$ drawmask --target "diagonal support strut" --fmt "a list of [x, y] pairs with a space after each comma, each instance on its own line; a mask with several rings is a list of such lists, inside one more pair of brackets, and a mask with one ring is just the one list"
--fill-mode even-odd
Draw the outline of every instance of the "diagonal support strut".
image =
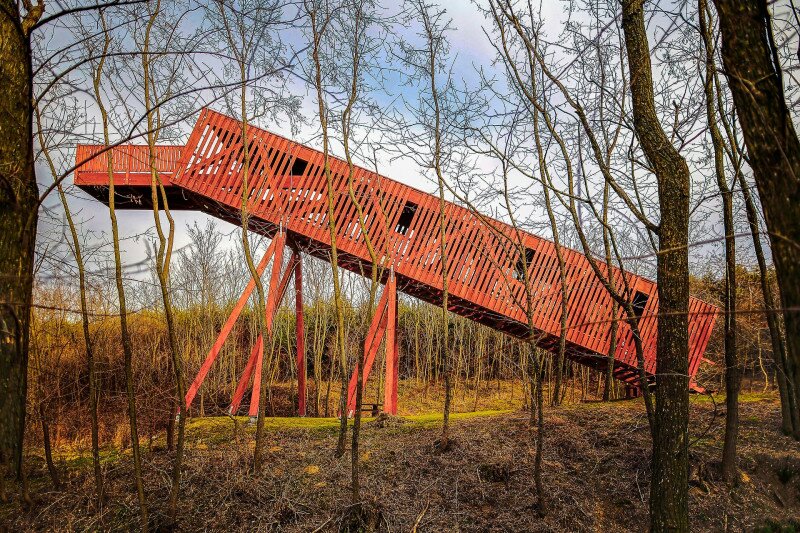
[[[398, 359], [397, 330], [397, 290], [395, 276], [392, 270], [379, 301], [364, 343], [364, 371], [363, 388], [366, 389], [367, 382], [382, 340], [385, 338], [386, 355], [385, 359], [386, 365], [385, 392], [384, 398], [383, 411], [393, 415], [397, 415], [397, 389], [399, 369]], [[353, 416], [356, 406], [356, 390], [358, 379], [358, 368], [355, 368], [349, 382], [347, 407], [349, 416]]]

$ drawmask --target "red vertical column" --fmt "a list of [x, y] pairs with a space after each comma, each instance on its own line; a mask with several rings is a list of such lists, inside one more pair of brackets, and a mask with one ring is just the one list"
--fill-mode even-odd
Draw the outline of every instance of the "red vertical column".
[[386, 371], [384, 404], [383, 408], [384, 412], [393, 415], [397, 415], [397, 396], [399, 372], [399, 368], [397, 340], [397, 305], [396, 284], [393, 270], [385, 289], [389, 291], [387, 305], [386, 350]]
[[[271, 342], [273, 324], [275, 311], [280, 303], [280, 288], [281, 272], [283, 264], [283, 254], [285, 242], [285, 233], [279, 232], [273, 240], [275, 248], [271, 275], [265, 313], [265, 328], [270, 337], [263, 339], [263, 342]], [[263, 352], [268, 348], [266, 347], [260, 353], [257, 358], [255, 367], [249, 412], [249, 416], [253, 418], [257, 417], [259, 413], [259, 405], [263, 358]]]
[[298, 405], [298, 412], [299, 416], [306, 416], [306, 366], [305, 353], [304, 330], [303, 308], [302, 285], [302, 262], [297, 250], [293, 250], [293, 260], [295, 264], [294, 272], [295, 284], [296, 335], [296, 350]]

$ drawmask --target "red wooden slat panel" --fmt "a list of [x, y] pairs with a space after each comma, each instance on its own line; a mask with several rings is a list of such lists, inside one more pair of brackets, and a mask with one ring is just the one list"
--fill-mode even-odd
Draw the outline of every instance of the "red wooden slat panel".
[[[549, 346], [555, 346], [560, 329], [562, 291], [554, 244], [499, 221], [483, 217], [449, 201], [446, 206], [448, 272], [454, 312], [518, 336], [526, 330], [526, 286], [514, 277], [520, 244], [534, 252], [528, 268], [535, 333]], [[341, 159], [329, 157], [337, 244], [343, 254], [369, 268], [371, 261], [365, 241], [368, 236], [383, 267], [393, 266], [403, 290], [435, 304], [441, 302], [441, 275], [439, 198], [357, 166], [351, 176], [354, 193], [364, 212], [364, 229], [358, 222], [358, 209], [348, 194], [348, 165]], [[323, 153], [251, 125], [247, 129], [251, 160], [246, 195], [253, 228], [271, 237], [281, 224], [295, 241], [305, 243], [315, 255], [323, 257], [331, 246], [327, 215], [328, 192]], [[202, 111], [185, 147], [159, 146], [157, 166], [165, 185], [173, 185], [206, 198], [225, 210], [227, 217], [237, 217], [241, 204], [243, 159], [240, 122], [207, 109]], [[607, 356], [612, 300], [582, 253], [562, 247], [567, 269], [567, 336], [571, 354]], [[640, 324], [645, 354], [645, 368], [651, 375], [655, 370], [656, 326], [658, 299], [655, 283], [625, 272], [633, 291], [640, 290], [649, 297]], [[715, 318], [716, 308], [692, 298], [690, 322], [690, 377], [698, 370]], [[122, 146], [112, 149], [117, 185], [127, 178], [134, 185], [150, 186], [147, 150], [144, 146]], [[96, 145], [79, 145], [75, 160], [84, 162], [76, 172], [76, 184], [85, 186], [107, 184], [106, 157], [95, 157], [104, 147]], [[616, 358], [621, 372], [637, 367], [632, 334], [621, 310]], [[397, 229], [407, 201], [417, 206], [404, 234]], [[601, 260], [601, 272], [612, 277], [617, 287], [622, 287], [622, 273], [615, 269], [608, 273]], [[307, 163], [299, 175], [293, 174], [293, 167], [301, 160]], [[358, 271], [356, 263], [341, 263], [345, 267]]]

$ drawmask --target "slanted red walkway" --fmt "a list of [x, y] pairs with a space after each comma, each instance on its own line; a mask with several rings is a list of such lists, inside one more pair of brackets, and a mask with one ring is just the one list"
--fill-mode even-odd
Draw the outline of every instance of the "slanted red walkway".
[[[250, 167], [247, 191], [243, 191], [242, 125], [236, 120], [205, 108], [199, 118], [185, 147], [157, 146], [157, 171], [166, 189], [171, 209], [196, 209], [240, 225], [241, 198], [246, 195], [251, 229], [274, 240], [258, 268], [263, 273], [271, 257], [273, 266], [269, 284], [266, 318], [267, 331], [293, 273], [295, 277], [300, 392], [305, 390], [300, 252], [330, 261], [331, 240], [328, 225], [327, 189], [323, 153], [262, 129], [247, 127]], [[518, 338], [536, 337], [539, 346], [552, 352], [558, 348], [562, 292], [554, 243], [448, 202], [445, 211], [449, 308], [453, 312]], [[367, 378], [382, 337], [386, 337], [388, 372], [384, 410], [395, 414], [398, 359], [396, 328], [397, 290], [436, 305], [441, 305], [442, 277], [439, 237], [439, 198], [357, 166], [352, 181], [353, 195], [361, 205], [366, 231], [381, 260], [382, 281], [386, 286], [365, 344]], [[600, 370], [608, 367], [613, 302], [582, 253], [563, 248], [567, 269], [567, 358]], [[369, 276], [372, 264], [348, 185], [348, 166], [344, 160], [329, 157], [334, 201], [333, 210], [340, 267]], [[126, 145], [111, 149], [118, 208], [150, 208], [151, 179], [146, 146]], [[633, 304], [639, 315], [647, 377], [654, 380], [658, 296], [655, 282], [614, 268], [611, 273], [617, 287], [628, 285]], [[101, 201], [108, 202], [108, 160], [101, 145], [78, 146], [75, 183]], [[689, 383], [701, 364], [718, 308], [696, 298], [689, 299]], [[613, 373], [622, 381], [635, 387], [639, 380], [632, 331], [626, 322], [619, 323]], [[185, 399], [190, 404], [254, 286], [251, 281], [212, 349]], [[248, 379], [254, 377], [251, 413], [257, 403], [263, 346], [260, 338], [253, 349], [234, 397], [234, 412], [246, 389]], [[526, 301], [531, 301], [534, 327], [531, 332], [525, 314]], [[282, 269], [283, 249], [288, 246], [293, 255], [288, 268]], [[530, 298], [526, 298], [524, 275], [529, 277]], [[350, 382], [350, 406], [355, 388], [355, 374]], [[300, 394], [301, 409], [304, 413], [304, 394]]]

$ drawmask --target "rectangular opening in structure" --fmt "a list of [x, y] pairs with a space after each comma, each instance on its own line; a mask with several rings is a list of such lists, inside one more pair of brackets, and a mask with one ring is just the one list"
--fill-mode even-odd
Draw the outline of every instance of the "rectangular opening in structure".
[[528, 248], [524, 248], [524, 256], [519, 254], [515, 267], [513, 275], [515, 280], [524, 281], [526, 271], [529, 270], [535, 256], [535, 250]]
[[640, 291], [636, 291], [633, 298], [632, 305], [635, 315], [641, 317], [644, 312], [646, 306], [649, 298], [647, 294]]
[[293, 176], [301, 176], [305, 173], [308, 163], [308, 162], [304, 160], [299, 158], [295, 158], [291, 168], [290, 174]]
[[410, 201], [406, 201], [401, 214], [398, 220], [395, 230], [398, 234], [406, 235], [412, 222], [418, 206], [414, 203]]

